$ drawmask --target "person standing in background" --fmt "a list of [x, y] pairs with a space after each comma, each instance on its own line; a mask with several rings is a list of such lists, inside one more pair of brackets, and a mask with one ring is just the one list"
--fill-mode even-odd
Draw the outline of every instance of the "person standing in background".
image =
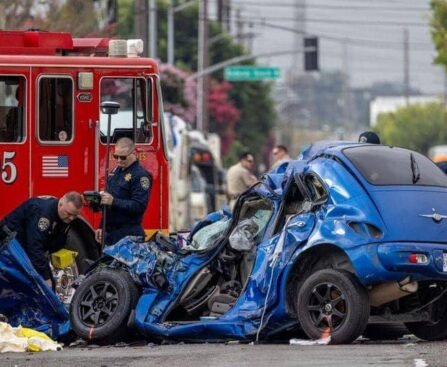
[[274, 160], [271, 169], [273, 169], [285, 162], [288, 162], [291, 158], [288, 153], [288, 150], [286, 146], [282, 145], [278, 145], [273, 149], [272, 153]]
[[240, 155], [238, 163], [230, 167], [227, 173], [228, 192], [230, 204], [230, 207], [233, 208], [236, 201], [239, 195], [258, 181], [256, 177], [252, 172], [255, 163], [253, 154], [249, 152], [246, 152]]

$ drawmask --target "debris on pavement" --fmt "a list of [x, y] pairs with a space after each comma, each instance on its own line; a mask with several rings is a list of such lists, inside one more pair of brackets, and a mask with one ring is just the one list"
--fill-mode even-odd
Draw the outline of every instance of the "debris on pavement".
[[0, 353], [9, 352], [24, 352], [57, 351], [62, 350], [62, 345], [54, 341], [44, 333], [29, 328], [17, 327], [13, 327], [7, 323], [3, 322], [0, 322]]

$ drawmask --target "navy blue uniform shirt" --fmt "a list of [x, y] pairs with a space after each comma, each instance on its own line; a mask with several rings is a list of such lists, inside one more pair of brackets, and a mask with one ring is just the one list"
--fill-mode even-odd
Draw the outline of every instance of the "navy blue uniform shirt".
[[108, 179], [108, 191], [113, 197], [112, 207], [108, 207], [108, 212], [106, 222], [106, 230], [105, 245], [112, 245], [124, 237], [129, 235], [136, 236], [144, 236], [144, 231], [141, 225], [144, 213], [147, 207], [150, 195], [152, 184], [152, 176], [141, 166], [138, 160], [123, 170], [119, 167], [115, 167]]
[[35, 268], [42, 276], [46, 280], [51, 278], [51, 272], [49, 264], [49, 257], [48, 253], [52, 253], [62, 248], [65, 244], [69, 225], [63, 222], [58, 215], [58, 199], [54, 198], [42, 198], [36, 197], [27, 200], [5, 217], [3, 221], [10, 230], [17, 232], [16, 238], [27, 254]]

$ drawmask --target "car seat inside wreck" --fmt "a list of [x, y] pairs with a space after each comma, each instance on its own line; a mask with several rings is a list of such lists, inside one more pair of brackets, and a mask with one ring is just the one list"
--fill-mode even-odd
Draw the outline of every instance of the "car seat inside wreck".
[[[239, 210], [238, 220], [229, 228], [229, 220], [222, 220], [211, 224], [199, 230], [193, 237], [191, 242], [193, 247], [198, 248], [214, 247], [217, 243], [220, 249], [207, 265], [201, 268], [190, 281], [181, 295], [176, 307], [167, 316], [166, 321], [189, 321], [198, 320], [202, 317], [217, 317], [225, 313], [234, 305], [246, 284], [256, 257], [256, 247], [260, 241], [272, 215], [272, 203], [267, 199], [255, 196], [245, 200]], [[226, 231], [230, 231], [228, 237]]]
[[[237, 218], [230, 227], [226, 220], [217, 221], [201, 229], [195, 233], [191, 241], [191, 246], [195, 249], [203, 249], [208, 247], [221, 246], [214, 257], [206, 266], [202, 267], [186, 286], [176, 305], [164, 320], [168, 322], [188, 322], [207, 317], [214, 318], [225, 314], [236, 302], [245, 289], [256, 259], [257, 247], [263, 238], [268, 238], [280, 232], [289, 216], [302, 212], [309, 206], [305, 202], [304, 197], [295, 183], [290, 186], [284, 199], [274, 205], [280, 205], [279, 215], [273, 218], [274, 209], [272, 201], [268, 198], [252, 195], [244, 198], [233, 213]], [[273, 225], [268, 225], [272, 219], [274, 221]], [[273, 232], [266, 236], [268, 230]]]

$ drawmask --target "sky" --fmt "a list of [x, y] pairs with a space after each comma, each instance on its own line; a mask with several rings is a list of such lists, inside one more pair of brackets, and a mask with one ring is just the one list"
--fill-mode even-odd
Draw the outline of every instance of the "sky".
[[[293, 31], [276, 29], [279, 27], [304, 30], [308, 34], [318, 36], [320, 44], [320, 71], [345, 70], [349, 76], [351, 87], [366, 87], [375, 82], [393, 82], [404, 83], [404, 33], [408, 32], [409, 81], [411, 87], [420, 89], [424, 94], [444, 94], [444, 74], [441, 68], [433, 64], [433, 59], [436, 53], [431, 38], [429, 23], [431, 14], [428, 0], [246, 0], [230, 0], [234, 9], [240, 9], [241, 18], [245, 21], [244, 32], [254, 32], [252, 43], [252, 54], [260, 54], [277, 51], [279, 52], [301, 48], [300, 40]], [[298, 71], [302, 70], [301, 54], [273, 56], [258, 58], [258, 65], [277, 66], [281, 68], [284, 77], [291, 68]], [[231, 15], [234, 20], [235, 11]], [[252, 27], [247, 26], [251, 21]]]

